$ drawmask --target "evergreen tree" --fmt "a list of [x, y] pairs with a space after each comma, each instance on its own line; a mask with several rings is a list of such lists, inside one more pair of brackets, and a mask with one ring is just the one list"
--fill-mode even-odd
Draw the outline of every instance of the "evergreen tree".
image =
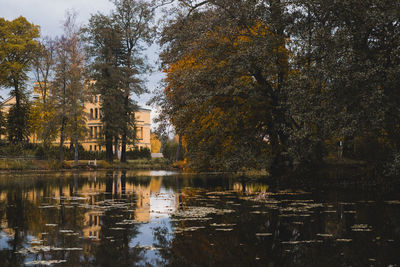
[[137, 105], [132, 99], [133, 94], [138, 96], [146, 91], [142, 75], [147, 71], [148, 67], [142, 54], [144, 48], [142, 43], [151, 41], [153, 30], [150, 25], [153, 15], [150, 5], [143, 1], [123, 0], [114, 1], [115, 9], [109, 17], [101, 14], [92, 16], [85, 32], [85, 38], [89, 44], [88, 50], [93, 62], [89, 66], [92, 78], [95, 80], [94, 93], [100, 93], [102, 101], [103, 120], [107, 160], [112, 162], [112, 143], [117, 147], [120, 140], [121, 144], [121, 162], [126, 162], [126, 144], [133, 144], [136, 140], [135, 118], [134, 113], [137, 109]]

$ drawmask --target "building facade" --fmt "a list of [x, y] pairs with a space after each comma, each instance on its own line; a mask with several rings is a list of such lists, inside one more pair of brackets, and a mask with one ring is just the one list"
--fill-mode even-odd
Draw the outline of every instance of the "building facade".
[[[103, 124], [101, 120], [102, 118], [101, 100], [100, 95], [95, 95], [89, 98], [90, 100], [84, 103], [84, 111], [86, 115], [86, 123], [87, 133], [85, 139], [80, 141], [80, 143], [86, 151], [105, 151], [104, 138], [102, 134]], [[151, 149], [150, 135], [151, 123], [150, 117], [151, 109], [140, 108], [135, 114], [137, 133], [137, 141], [135, 145], [138, 148], [146, 148]], [[15, 97], [10, 97], [1, 104], [0, 108], [4, 115], [8, 114], [9, 109], [15, 104]], [[29, 138], [30, 143], [41, 143], [33, 133]], [[53, 142], [54, 146], [59, 144], [59, 138]], [[133, 149], [133, 145], [128, 145], [127, 150]], [[65, 145], [70, 145], [69, 140], [66, 140]], [[7, 136], [0, 136], [0, 138], [4, 140]]]
[[[105, 146], [101, 145], [101, 141], [105, 138], [102, 135], [103, 125], [101, 120], [103, 115], [101, 107], [101, 99], [100, 95], [96, 95], [91, 97], [89, 101], [85, 103], [85, 112], [87, 116], [86, 125], [88, 133], [85, 139], [81, 143], [85, 150], [94, 151], [105, 151]], [[150, 134], [151, 125], [150, 121], [150, 117], [151, 109], [139, 108], [139, 110], [135, 113], [135, 117], [137, 130], [137, 138], [138, 140], [135, 146], [139, 148], [147, 148], [151, 149]], [[127, 149], [128, 150], [133, 146], [128, 146]]]

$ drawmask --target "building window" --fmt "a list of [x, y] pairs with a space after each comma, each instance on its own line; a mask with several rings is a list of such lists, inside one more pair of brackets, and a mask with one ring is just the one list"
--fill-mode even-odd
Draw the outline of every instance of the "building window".
[[98, 138], [97, 129], [99, 127], [94, 127], [94, 137], [97, 138]]
[[137, 134], [137, 138], [139, 139], [143, 139], [143, 127], [140, 127], [138, 130]]
[[95, 103], [97, 103], [98, 97], [97, 99], [97, 95], [93, 98], [95, 99]]
[[89, 146], [90, 150], [91, 152], [92, 150], [92, 145]]
[[90, 137], [92, 140], [93, 136], [93, 128], [91, 125], [90, 130]]
[[95, 119], [98, 119], [98, 109], [96, 107], [95, 112]]
[[101, 145], [99, 145], [99, 151], [101, 151]]
[[93, 120], [93, 109], [90, 109], [90, 120]]
[[103, 116], [103, 109], [99, 109], [99, 116], [101, 120]]
[[94, 151], [96, 151], [97, 147], [98, 146], [94, 145]]

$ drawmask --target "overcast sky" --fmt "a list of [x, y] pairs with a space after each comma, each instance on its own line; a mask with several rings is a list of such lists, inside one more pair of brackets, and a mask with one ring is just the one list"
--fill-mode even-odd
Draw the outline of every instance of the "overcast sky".
[[[62, 30], [61, 26], [67, 10], [75, 10], [78, 14], [78, 24], [86, 24], [90, 17], [90, 15], [100, 12], [104, 14], [109, 14], [114, 5], [108, 0], [0, 0], [0, 16], [8, 20], [12, 20], [22, 15], [27, 18], [27, 20], [41, 27], [41, 35], [44, 36], [48, 35], [53, 37], [61, 34]], [[148, 49], [146, 53], [151, 63], [154, 67], [155, 72], [149, 76], [147, 86], [150, 91], [154, 90], [162, 76], [157, 70], [156, 61], [158, 57], [157, 47], [155, 45]], [[143, 107], [152, 95], [147, 94], [140, 97], [140, 99], [136, 99], [142, 107]], [[3, 90], [0, 94], [4, 96], [8, 94]]]

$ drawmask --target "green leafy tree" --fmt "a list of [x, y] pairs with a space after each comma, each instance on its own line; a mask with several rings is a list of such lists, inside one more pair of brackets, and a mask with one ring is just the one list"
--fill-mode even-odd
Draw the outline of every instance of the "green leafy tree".
[[54, 77], [55, 62], [56, 56], [56, 41], [48, 37], [44, 37], [40, 42], [39, 47], [35, 54], [33, 62], [33, 68], [35, 77], [35, 81], [34, 93], [39, 96], [33, 101], [31, 111], [31, 117], [30, 122], [32, 131], [38, 140], [42, 141], [45, 147], [49, 147], [51, 143], [57, 136], [57, 129], [55, 126], [55, 108], [54, 98], [51, 97], [51, 83]]
[[30, 134], [30, 125], [28, 124], [29, 120], [30, 108], [30, 103], [23, 102], [19, 106], [13, 105], [10, 109], [7, 118], [7, 128], [8, 138], [9, 142], [16, 144], [20, 143], [21, 141], [28, 142]]
[[87, 65], [91, 78], [96, 82], [91, 85], [92, 93], [101, 95], [101, 106], [103, 114], [102, 118], [103, 126], [103, 133], [105, 137], [106, 155], [107, 162], [113, 162], [113, 138], [120, 136], [120, 130], [123, 123], [122, 112], [116, 112], [117, 107], [119, 107], [123, 100], [123, 96], [120, 88], [122, 87], [121, 83], [122, 79], [120, 56], [122, 52], [122, 39], [121, 32], [116, 24], [110, 17], [99, 14], [91, 16], [88, 26], [84, 30], [84, 36], [88, 45], [87, 49], [91, 64]]
[[123, 123], [121, 130], [121, 162], [126, 162], [126, 144], [135, 142], [136, 138], [135, 123], [135, 118], [134, 113], [137, 109], [137, 105], [132, 99], [133, 94], [138, 96], [147, 91], [144, 85], [144, 81], [142, 76], [148, 69], [143, 52], [144, 48], [143, 43], [152, 41], [154, 30], [150, 25], [154, 15], [154, 11], [149, 3], [144, 1], [128, 0], [114, 0], [115, 10], [111, 16], [120, 30], [121, 36], [122, 52], [120, 56], [121, 64], [121, 69], [123, 78], [120, 84], [123, 97], [122, 107]]
[[[399, 3], [373, 0], [363, 2], [355, 0], [334, 2], [302, 0], [294, 1], [266, 0], [260, 1], [232, 1], [214, 0], [200, 1], [180, 0], [175, 10], [170, 10], [174, 17], [166, 19], [161, 38], [164, 49], [161, 57], [162, 66], [167, 73], [165, 88], [154, 100], [161, 108], [160, 120], [172, 122], [177, 133], [182, 136], [189, 161], [200, 169], [229, 169], [250, 165], [248, 160], [256, 157], [267, 158], [270, 162], [270, 169], [273, 174], [299, 167], [316, 166], [328, 152], [334, 151], [336, 141], [344, 140], [346, 156], [385, 160], [393, 158], [393, 152], [398, 151], [399, 117], [398, 73], [399, 69]], [[230, 146], [223, 145], [230, 142]]]
[[281, 28], [284, 23], [275, 25], [283, 15], [279, 6], [262, 7], [268, 9], [269, 13], [264, 17], [256, 16], [258, 8], [245, 0], [241, 4], [216, 1], [204, 1], [202, 10], [198, 4], [190, 7], [187, 14], [179, 14], [163, 31], [162, 44], [167, 45], [161, 57], [167, 73], [165, 97], [161, 102], [164, 112], [174, 125], [178, 134], [184, 136], [189, 162], [197, 169], [226, 169], [235, 170], [245, 167], [262, 167], [268, 165], [267, 157], [273, 159], [275, 167], [281, 161], [288, 144], [288, 133], [283, 130], [294, 126], [292, 118], [285, 112], [286, 92], [285, 82], [288, 71], [288, 52], [285, 46], [285, 37]]
[[150, 5], [143, 1], [119, 0], [114, 2], [115, 8], [110, 16], [98, 14], [92, 16], [85, 32], [85, 38], [88, 43], [88, 50], [92, 60], [89, 67], [94, 84], [94, 93], [101, 93], [103, 116], [102, 120], [104, 125], [103, 129], [105, 137], [107, 160], [112, 162], [112, 144], [116, 147], [121, 143], [121, 162], [126, 162], [126, 145], [136, 143], [136, 126], [134, 113], [137, 109], [136, 103], [132, 100], [132, 96], [138, 96], [146, 91], [142, 75], [149, 70], [142, 53], [144, 48], [143, 44], [152, 40], [153, 29], [149, 26], [153, 16], [153, 12]]
[[64, 140], [69, 136], [75, 148], [75, 155], [74, 160], [76, 165], [78, 163], [79, 149], [79, 140], [83, 138], [85, 129], [84, 103], [85, 99], [84, 80], [84, 75], [83, 48], [79, 39], [79, 30], [76, 26], [75, 21], [75, 14], [67, 14], [64, 26], [64, 35], [58, 40], [56, 52], [57, 55], [55, 69], [55, 78], [52, 85], [54, 101], [56, 109], [56, 113], [55, 118], [58, 119], [60, 142], [60, 162], [63, 161]]
[[38, 47], [38, 43], [36, 39], [39, 37], [39, 26], [30, 23], [22, 16], [10, 21], [0, 18], [0, 86], [12, 89], [10, 94], [15, 97], [16, 102], [14, 107], [9, 114], [8, 118], [12, 120], [8, 124], [12, 129], [9, 139], [15, 142], [22, 142], [26, 137], [28, 129], [27, 121], [28, 100], [26, 94], [26, 84], [34, 55]]

